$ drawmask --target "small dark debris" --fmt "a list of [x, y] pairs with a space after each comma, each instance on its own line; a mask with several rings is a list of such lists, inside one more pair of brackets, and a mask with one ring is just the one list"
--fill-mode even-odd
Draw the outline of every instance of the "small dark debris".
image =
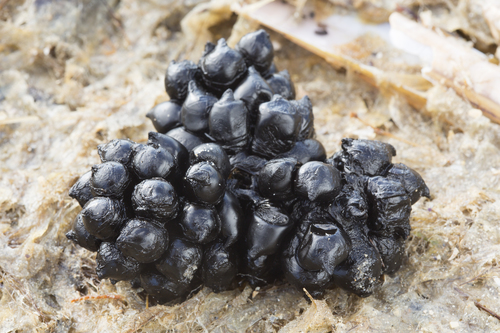
[[[28, 93], [33, 97], [35, 102], [41, 101], [49, 99], [50, 95], [43, 91], [34, 87], [29, 87], [28, 89]], [[1, 101], [1, 96], [0, 99]]]
[[319, 22], [317, 25], [317, 29], [315, 30], [315, 34], [320, 35], [327, 35], [328, 33], [326, 29], [327, 29], [327, 25], [325, 23]]
[[315, 31], [315, 34], [320, 35], [327, 35], [328, 33], [326, 29], [322, 27], [318, 27]]
[[82, 283], [75, 285], [75, 287], [76, 291], [77, 291], [83, 296], [87, 295], [88, 293], [88, 288]]

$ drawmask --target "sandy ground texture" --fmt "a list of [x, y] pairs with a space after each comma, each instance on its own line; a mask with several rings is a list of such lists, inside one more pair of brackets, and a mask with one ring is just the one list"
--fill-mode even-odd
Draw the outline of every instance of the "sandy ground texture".
[[[181, 25], [180, 20], [200, 1], [60, 0], [2, 0], [0, 7], [0, 332], [394, 332], [500, 332], [500, 276], [500, 126], [492, 123], [452, 90], [437, 86], [429, 90], [426, 109], [416, 111], [396, 96], [387, 96], [356, 78], [348, 71], [336, 71], [322, 59], [296, 46], [277, 34], [270, 33], [275, 44], [277, 68], [290, 70], [299, 98], [307, 94], [313, 101], [318, 139], [324, 143], [329, 155], [340, 149], [340, 138], [349, 137], [384, 140], [395, 146], [398, 153], [394, 161], [405, 163], [420, 172], [431, 190], [432, 200], [422, 199], [414, 205], [411, 220], [412, 232], [407, 245], [407, 258], [401, 270], [393, 276], [386, 276], [383, 286], [371, 297], [363, 299], [338, 289], [329, 290], [324, 299], [310, 302], [285, 282], [255, 290], [243, 282], [239, 289], [215, 294], [204, 287], [183, 303], [166, 306], [148, 306], [141, 294], [126, 282], [99, 281], [95, 273], [95, 255], [72, 244], [64, 237], [81, 207], [68, 196], [68, 190], [78, 177], [99, 161], [96, 146], [115, 138], [127, 138], [143, 142], [153, 127], [145, 115], [155, 104], [168, 99], [163, 89], [163, 75], [171, 59], [197, 59], [206, 40], [240, 35], [256, 28], [229, 12], [228, 1], [212, 1], [188, 15]], [[487, 26], [477, 22], [466, 31], [480, 30], [482, 39], [492, 45]], [[461, 9], [474, 6], [474, 1], [448, 1], [449, 5]], [[118, 297], [83, 300], [71, 302], [81, 296], [114, 295]], [[396, 2], [382, 1], [384, 6], [395, 7]], [[447, 10], [451, 18], [458, 13]], [[354, 111], [360, 119], [350, 116]]]

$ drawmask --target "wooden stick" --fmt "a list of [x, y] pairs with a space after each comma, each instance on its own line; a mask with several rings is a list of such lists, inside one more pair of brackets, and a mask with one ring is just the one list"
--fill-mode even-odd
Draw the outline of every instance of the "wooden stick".
[[476, 301], [474, 301], [474, 305], [480, 310], [484, 311], [493, 317], [499, 320], [500, 320], [500, 315], [499, 315], [491, 310], [487, 308], [483, 305]]

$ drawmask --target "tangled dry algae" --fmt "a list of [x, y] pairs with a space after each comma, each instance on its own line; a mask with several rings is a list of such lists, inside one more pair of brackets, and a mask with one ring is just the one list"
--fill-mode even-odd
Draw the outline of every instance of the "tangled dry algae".
[[[169, 135], [150, 133], [148, 145], [135, 144], [126, 140], [115, 140], [98, 148], [103, 163], [92, 167], [90, 180], [85, 173], [71, 191], [70, 195], [80, 202], [89, 194], [84, 181], [89, 182], [92, 196], [76, 219], [77, 225], [66, 237], [89, 249], [97, 241], [89, 242], [89, 234], [104, 242], [97, 251], [98, 277], [116, 280], [138, 280], [149, 295], [161, 302], [169, 301], [184, 295], [201, 283], [217, 292], [231, 288], [239, 272], [245, 274], [254, 286], [275, 281], [283, 275], [300, 290], [305, 288], [315, 296], [321, 296], [325, 289], [335, 285], [361, 296], [370, 296], [384, 273], [394, 274], [402, 265], [405, 239], [409, 237], [411, 204], [423, 196], [429, 197], [429, 190], [418, 173], [403, 164], [394, 166], [391, 159], [397, 153], [391, 145], [376, 141], [343, 139], [342, 151], [328, 159], [305, 148], [299, 158], [274, 158], [281, 155], [294, 156], [290, 152], [297, 143], [314, 139], [314, 127], [311, 101], [306, 97], [299, 101], [290, 101], [272, 91], [264, 78], [275, 78], [276, 65], [271, 69], [274, 54], [269, 35], [262, 29], [242, 37], [233, 51], [222, 38], [216, 45], [208, 43], [197, 67], [191, 61], [172, 62], [166, 73], [165, 87], [182, 106], [176, 120], [170, 109], [155, 108], [149, 113], [156, 128], [165, 132], [172, 129], [157, 119], [171, 118], [170, 124], [177, 124], [203, 141], [214, 138], [202, 136], [210, 132], [216, 137], [227, 135], [240, 138], [240, 132], [247, 133], [240, 145], [232, 146], [227, 152], [215, 142], [197, 145], [189, 152], [189, 165], [179, 159], [189, 151]], [[230, 159], [238, 153], [245, 153], [245, 160], [260, 157], [266, 164], [252, 172], [246, 172]], [[169, 240], [187, 244], [188, 251], [182, 257], [172, 250], [167, 251]], [[289, 95], [294, 90], [292, 81], [278, 87]], [[234, 127], [236, 133], [227, 132], [225, 123], [240, 120]], [[212, 121], [223, 113], [229, 118], [218, 118], [224, 125]], [[234, 105], [238, 100], [241, 109], [233, 115]], [[222, 101], [211, 116], [219, 97]], [[178, 271], [177, 278], [169, 273]], [[120, 214], [108, 214], [105, 209]]]
[[[126, 34], [132, 42], [142, 38], [132, 54], [116, 44], [117, 53], [99, 57], [94, 56], [109, 51], [109, 44], [88, 54], [93, 57], [90, 68], [72, 55], [63, 56], [64, 47], [80, 48], [63, 36], [71, 36], [74, 25], [84, 21], [92, 11], [81, 11], [71, 3], [57, 4], [57, 14], [50, 20], [43, 19], [52, 3], [44, 2], [44, 12], [13, 10], [17, 2], [10, 1], [1, 15], [30, 18], [25, 24], [16, 19], [3, 33], [20, 51], [10, 55], [7, 49], [0, 51], [10, 70], [0, 75], [3, 111], [18, 120], [37, 114], [40, 122], [3, 126], [3, 134], [13, 139], [1, 145], [4, 164], [1, 197], [2, 249], [0, 257], [3, 272], [2, 303], [0, 311], [2, 329], [28, 331], [47, 329], [85, 331], [136, 331], [140, 326], [152, 332], [173, 329], [180, 331], [216, 331], [220, 329], [266, 331], [321, 328], [339, 331], [364, 331], [368, 329], [408, 331], [422, 330], [498, 331], [498, 321], [473, 305], [475, 301], [498, 313], [498, 286], [495, 281], [495, 259], [500, 238], [496, 226], [499, 217], [498, 192], [493, 189], [498, 182], [498, 129], [452, 92], [437, 86], [430, 91], [426, 117], [402, 103], [382, 97], [378, 92], [351, 77], [336, 73], [325, 63], [276, 35], [272, 37], [282, 46], [277, 53], [277, 66], [291, 69], [299, 97], [307, 92], [315, 102], [316, 130], [328, 153], [338, 151], [341, 137], [375, 138], [373, 131], [348, 114], [353, 110], [373, 124], [382, 117], [392, 117], [394, 124], [384, 128], [401, 138], [414, 142], [418, 147], [409, 146], [396, 139], [382, 137], [398, 149], [397, 161], [416, 166], [433, 190], [433, 201], [419, 201], [412, 209], [412, 234], [408, 246], [409, 259], [395, 277], [386, 277], [383, 289], [363, 301], [338, 290], [328, 290], [325, 301], [309, 307], [299, 294], [285, 284], [253, 291], [250, 287], [217, 294], [205, 289], [179, 306], [144, 308], [144, 304], [126, 284], [120, 282], [112, 287], [106, 280], [98, 284], [93, 278], [90, 252], [67, 246], [64, 235], [79, 208], [65, 196], [67, 189], [83, 172], [98, 161], [94, 146], [113, 138], [127, 136], [142, 142], [152, 126], [143, 120], [143, 111], [163, 100], [162, 78], [149, 75], [156, 68], [167, 69], [160, 60], [173, 58], [186, 35], [175, 34], [167, 41], [154, 39], [163, 26], [156, 30], [156, 23], [169, 15], [170, 10], [149, 1], [129, 6], [123, 1], [114, 14], [123, 21], [123, 30], [109, 30], [111, 36]], [[92, 295], [120, 294], [125, 303], [111, 299], [92, 299], [71, 304], [69, 300], [88, 293]], [[68, 71], [68, 80], [61, 88], [48, 73], [61, 67]], [[100, 20], [79, 34], [89, 40], [101, 40], [90, 28], [101, 29], [106, 20]], [[221, 16], [220, 6], [211, 3], [201, 15]], [[50, 28], [56, 39], [45, 40], [47, 22], [67, 22]], [[57, 65], [41, 51], [56, 45]], [[92, 82], [83, 94], [75, 89], [84, 77]], [[106, 16], [109, 9], [100, 5], [91, 7]], [[233, 32], [249, 29], [248, 24], [239, 22]], [[35, 65], [31, 60], [33, 47], [39, 50]], [[61, 105], [46, 103], [53, 93]], [[83, 108], [74, 114], [70, 110], [75, 104]], [[85, 76], [77, 76], [80, 69], [89, 70]], [[49, 71], [31, 71], [30, 68], [45, 68]], [[87, 165], [76, 173], [74, 169], [83, 164]]]

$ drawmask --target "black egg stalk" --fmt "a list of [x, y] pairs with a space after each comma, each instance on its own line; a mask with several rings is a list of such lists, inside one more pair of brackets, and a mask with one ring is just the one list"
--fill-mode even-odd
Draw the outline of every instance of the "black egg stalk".
[[227, 190], [222, 200], [217, 206], [217, 210], [221, 223], [221, 231], [219, 236], [222, 240], [226, 248], [236, 244], [242, 233], [244, 220], [244, 213], [240, 203], [236, 196]]
[[396, 151], [392, 145], [383, 142], [348, 138], [342, 140], [341, 150], [328, 158], [323, 144], [315, 139], [313, 106], [307, 95], [295, 101], [295, 89], [287, 70], [277, 72], [273, 59], [273, 47], [268, 35], [263, 29], [243, 37], [233, 50], [221, 38], [216, 45], [208, 42], [198, 65], [190, 61], [171, 62], [166, 73], [165, 86], [170, 100], [157, 105], [147, 113], [157, 131], [149, 133], [147, 143], [136, 143], [126, 139], [113, 140], [97, 147], [102, 164], [95, 165], [75, 182], [68, 193], [83, 207], [66, 236], [71, 242], [97, 254], [97, 277], [113, 281], [130, 280], [133, 288], [141, 287], [156, 303], [181, 301], [202, 284], [217, 293], [232, 288], [246, 281], [255, 286], [283, 279], [300, 290], [304, 288], [314, 297], [321, 297], [327, 288], [339, 287], [361, 297], [367, 297], [381, 286], [384, 274], [395, 274], [405, 263], [405, 243], [411, 232], [410, 217], [412, 207], [422, 196], [430, 198], [430, 191], [418, 172], [401, 163], [391, 163]]
[[232, 287], [232, 284], [236, 277], [238, 270], [238, 262], [233, 250], [226, 248], [222, 243], [214, 242], [205, 251], [205, 255], [201, 270], [202, 279], [204, 284], [216, 292], [224, 291]]
[[273, 61], [270, 66], [267, 72], [268, 73], [261, 74], [268, 82], [270, 85], [269, 79], [271, 75], [278, 73], [278, 70], [274, 62]]

